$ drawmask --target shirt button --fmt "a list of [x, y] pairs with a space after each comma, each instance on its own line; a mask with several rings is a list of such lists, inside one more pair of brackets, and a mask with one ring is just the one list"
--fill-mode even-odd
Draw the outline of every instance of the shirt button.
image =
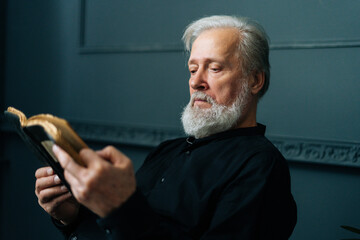
[[111, 230], [109, 229], [105, 229], [106, 234], [111, 234]]
[[186, 154], [189, 155], [190, 155], [190, 151], [186, 151]]
[[165, 178], [162, 178], [161, 181], [162, 184], [165, 180]]
[[77, 236], [72, 234], [70, 237], [71, 240], [77, 240], [78, 239]]

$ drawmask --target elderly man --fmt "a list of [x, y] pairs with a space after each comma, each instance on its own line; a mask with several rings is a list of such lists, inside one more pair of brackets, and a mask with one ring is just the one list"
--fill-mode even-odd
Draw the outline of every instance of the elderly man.
[[226, 16], [213, 16], [200, 19], [189, 25], [184, 34], [183, 39], [190, 54], [188, 64], [190, 75], [189, 84], [191, 98], [182, 115], [182, 121], [185, 131], [189, 137], [165, 141], [149, 155], [135, 177], [131, 160], [111, 146], [96, 152], [90, 149], [84, 149], [79, 153], [87, 167], [78, 166], [66, 152], [55, 146], [53, 150], [65, 171], [65, 176], [71, 187], [72, 195], [62, 184], [51, 168], [42, 168], [36, 171], [36, 194], [42, 207], [51, 215], [56, 226], [69, 238], [86, 239], [270, 239], [278, 240], [289, 238], [296, 223], [296, 206], [290, 190], [290, 177], [286, 161], [276, 148], [264, 136], [265, 126], [256, 122], [257, 104], [268, 88], [270, 75], [268, 58], [269, 48], [265, 33], [259, 25], [245, 18], [238, 18]]

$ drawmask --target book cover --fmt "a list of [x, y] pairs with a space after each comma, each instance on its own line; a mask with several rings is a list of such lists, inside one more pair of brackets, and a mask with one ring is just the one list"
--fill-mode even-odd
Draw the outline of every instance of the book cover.
[[8, 109], [4, 112], [5, 120], [11, 124], [21, 138], [25, 143], [45, 165], [51, 166], [56, 174], [58, 175], [64, 185], [70, 190], [70, 186], [66, 181], [64, 177], [64, 172], [52, 150], [52, 146], [56, 144], [64, 150], [79, 164], [84, 166], [79, 155], [80, 150], [88, 147], [85, 143], [71, 127], [69, 123], [65, 119], [59, 118], [49, 114], [43, 114], [35, 115], [29, 118], [27, 118], [25, 114], [18, 110], [12, 107], [8, 107]]

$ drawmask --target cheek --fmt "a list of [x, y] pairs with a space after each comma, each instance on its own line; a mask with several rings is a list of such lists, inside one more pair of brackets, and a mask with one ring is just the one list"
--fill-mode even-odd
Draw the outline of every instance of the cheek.
[[230, 105], [234, 102], [240, 92], [241, 84], [239, 83], [231, 82], [233, 83], [224, 84], [216, 88], [216, 97], [219, 104]]
[[231, 89], [227, 91], [224, 91], [222, 96], [221, 97], [221, 104], [223, 104], [227, 106], [231, 105], [235, 100], [237, 97], [237, 91], [236, 91], [232, 89]]

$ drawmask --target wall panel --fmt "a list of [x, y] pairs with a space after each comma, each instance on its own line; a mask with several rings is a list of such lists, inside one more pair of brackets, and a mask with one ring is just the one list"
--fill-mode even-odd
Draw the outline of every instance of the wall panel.
[[[357, 73], [360, 63], [360, 17], [360, 2], [352, 0], [299, 1], [233, 0], [222, 2], [212, 0], [204, 1], [166, 1], [162, 0], [144, 1], [54, 1], [8, 1], [6, 35], [6, 52], [5, 77], [3, 98], [6, 106], [12, 105], [21, 109], [29, 115], [42, 112], [49, 112], [69, 119], [79, 133], [96, 149], [108, 144], [114, 144], [132, 157], [137, 169], [146, 155], [155, 145], [163, 140], [183, 135], [179, 119], [182, 109], [188, 101], [186, 58], [180, 39], [186, 25], [198, 17], [215, 14], [229, 14], [250, 16], [263, 24], [271, 39], [271, 53], [272, 77], [269, 91], [261, 101], [258, 113], [259, 121], [267, 125], [267, 135], [289, 160], [293, 182], [293, 191], [299, 207], [299, 220], [292, 239], [339, 239], [354, 236], [339, 228], [341, 224], [360, 226], [356, 204], [360, 198], [360, 193], [354, 186], [359, 183], [360, 149], [360, 111], [359, 78]], [[1, 222], [8, 231], [0, 233], [0, 238], [25, 238], [30, 235], [43, 239], [54, 231], [47, 218], [36, 205], [36, 199], [33, 193], [33, 172], [37, 166], [33, 158], [7, 126], [1, 123], [0, 128], [2, 136], [6, 136], [0, 156], [8, 161], [6, 174], [2, 176], [2, 197]], [[17, 231], [17, 219], [25, 214], [24, 231]], [[49, 229], [45, 232], [30, 223], [36, 219]], [[55, 232], [54, 239], [61, 236]]]

